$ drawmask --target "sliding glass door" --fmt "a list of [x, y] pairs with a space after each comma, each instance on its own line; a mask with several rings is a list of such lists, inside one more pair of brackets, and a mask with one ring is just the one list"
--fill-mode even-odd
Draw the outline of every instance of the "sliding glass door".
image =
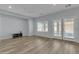
[[53, 22], [54, 26], [54, 36], [57, 37], [61, 37], [62, 39], [65, 38], [74, 38], [74, 19], [72, 18], [68, 19], [64, 19], [58, 20], [54, 20], [54, 24]]
[[54, 31], [54, 37], [61, 37], [61, 20], [54, 20], [53, 22], [53, 26], [54, 28], [53, 27]]
[[63, 23], [64, 30], [63, 34], [64, 33], [63, 35], [65, 36], [63, 37], [74, 38], [74, 19], [66, 19], [68, 20], [64, 20], [64, 25]]

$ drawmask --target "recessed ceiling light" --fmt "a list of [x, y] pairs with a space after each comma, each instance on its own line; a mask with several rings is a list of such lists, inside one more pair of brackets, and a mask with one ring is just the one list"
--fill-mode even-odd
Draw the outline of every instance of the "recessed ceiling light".
[[12, 7], [13, 6], [9, 6], [10, 10]]

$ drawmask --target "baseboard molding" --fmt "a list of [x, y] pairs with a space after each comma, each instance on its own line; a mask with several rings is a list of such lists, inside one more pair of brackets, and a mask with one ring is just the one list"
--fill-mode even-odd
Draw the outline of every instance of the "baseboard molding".
[[[14, 37], [10, 36], [2, 36], [1, 38], [0, 36], [0, 41], [3, 40], [8, 39], [12, 39]], [[22, 37], [26, 37], [28, 36], [24, 36]]]
[[[43, 38], [53, 39], [57, 40], [61, 40], [63, 39], [56, 37], [58, 38], [54, 37], [48, 37], [42, 36], [34, 35], [32, 36]], [[74, 40], [75, 39], [68, 38], [64, 38], [63, 42], [64, 41], [67, 41], [77, 43], [79, 44], [79, 42]], [[70, 40], [65, 40], [67, 39], [72, 39]]]
[[[50, 37], [41, 36], [35, 35], [31, 35], [33, 36], [22, 36], [25, 37], [34, 37], [45, 38], [51, 39], [62, 40], [60, 38]], [[0, 41], [7, 39], [12, 39], [12, 36], [3, 36], [5, 37], [0, 37]], [[79, 43], [78, 41], [72, 40], [65, 40], [64, 38], [64, 41], [68, 41], [72, 42]]]
[[37, 37], [44, 38], [49, 38], [49, 39], [51, 38], [43, 36], [33, 35], [33, 37]]
[[0, 40], [9, 39], [13, 37], [11, 36], [2, 36], [1, 38], [0, 36]]

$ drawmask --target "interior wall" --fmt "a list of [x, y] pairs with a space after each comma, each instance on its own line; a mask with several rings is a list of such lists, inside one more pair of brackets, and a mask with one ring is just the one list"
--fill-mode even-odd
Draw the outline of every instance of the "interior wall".
[[[74, 32], [75, 36], [74, 34], [75, 38], [73, 39], [68, 39], [71, 40], [78, 42], [79, 42], [79, 7], [75, 7], [77, 8], [74, 8], [62, 11], [54, 13], [55, 14], [50, 14], [42, 17], [36, 18], [33, 23], [34, 24], [34, 28], [33, 31], [34, 35], [40, 36], [51, 37], [49, 38], [53, 37], [52, 38], [54, 37], [53, 33], [54, 35], [52, 24], [53, 24], [53, 20], [57, 20], [58, 19], [59, 20], [63, 18], [64, 19], [74, 18], [75, 23], [74, 26]], [[43, 21], [44, 20], [48, 21], [49, 26], [48, 24], [49, 28], [48, 26], [48, 32], [37, 32], [37, 24], [35, 24], [39, 21]]]
[[[0, 17], [0, 35], [1, 37], [2, 29], [1, 18]], [[1, 17], [1, 14], [0, 16]]]
[[33, 19], [30, 19], [29, 17], [28, 23], [29, 27], [28, 25], [29, 29], [29, 31], [28, 36], [32, 36], [33, 34]]
[[3, 39], [12, 38], [12, 34], [17, 33], [19, 33], [21, 31], [23, 34], [23, 36], [28, 36], [29, 27], [28, 22], [28, 20], [19, 18], [17, 17], [5, 15], [0, 15], [0, 39]]

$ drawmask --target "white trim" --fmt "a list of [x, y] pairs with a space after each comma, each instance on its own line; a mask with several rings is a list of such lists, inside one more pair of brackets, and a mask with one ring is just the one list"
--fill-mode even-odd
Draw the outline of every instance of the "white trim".
[[13, 37], [11, 36], [2, 36], [4, 37], [0, 37], [0, 40], [9, 39]]

